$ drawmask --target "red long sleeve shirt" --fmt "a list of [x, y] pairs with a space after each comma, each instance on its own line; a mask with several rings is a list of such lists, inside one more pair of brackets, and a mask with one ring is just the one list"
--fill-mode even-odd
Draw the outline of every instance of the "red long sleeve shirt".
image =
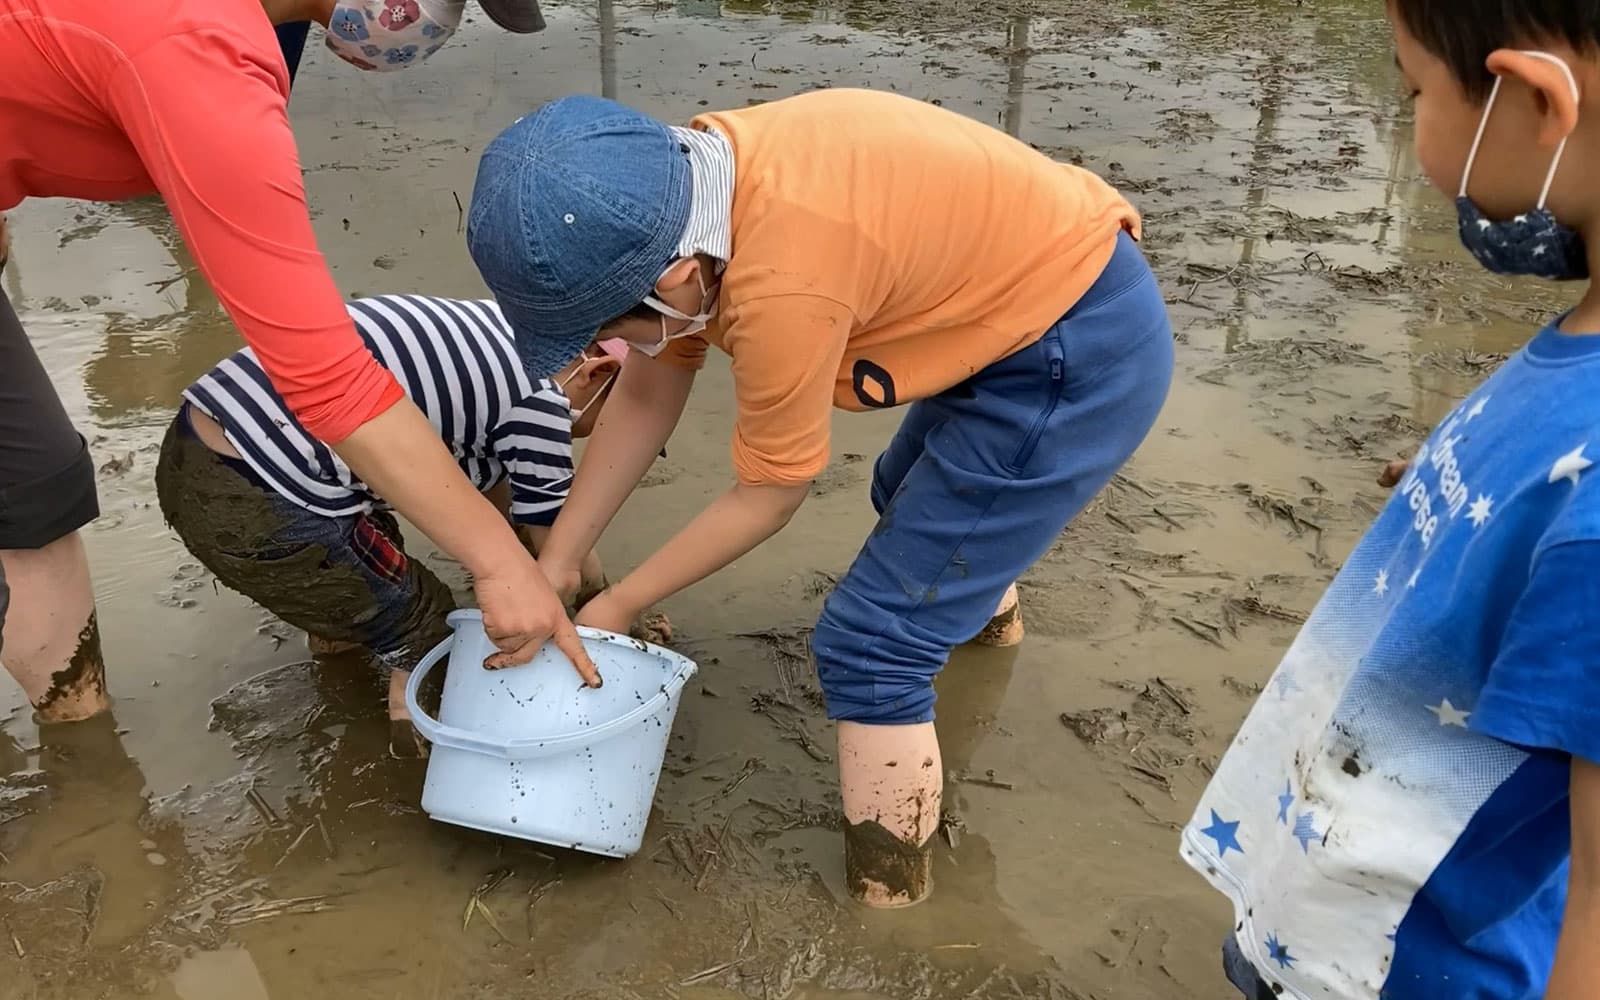
[[198, 266], [293, 413], [309, 432], [334, 444], [402, 397], [400, 387], [361, 342], [317, 246], [307, 212], [298, 155], [287, 117], [288, 76], [271, 26], [257, 0], [170, 0], [134, 4], [92, 0], [0, 0], [0, 212], [29, 197], [66, 197], [107, 201], [160, 192]]

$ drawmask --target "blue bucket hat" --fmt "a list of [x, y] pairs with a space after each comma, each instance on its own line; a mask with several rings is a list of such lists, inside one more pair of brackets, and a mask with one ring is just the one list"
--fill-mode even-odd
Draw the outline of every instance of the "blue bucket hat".
[[587, 95], [557, 99], [511, 125], [488, 145], [480, 160], [467, 225], [468, 250], [514, 332], [518, 353], [530, 376], [547, 377], [571, 361], [592, 341], [601, 326], [639, 305], [674, 259], [689, 220], [692, 185], [688, 153], [666, 125], [615, 102]]

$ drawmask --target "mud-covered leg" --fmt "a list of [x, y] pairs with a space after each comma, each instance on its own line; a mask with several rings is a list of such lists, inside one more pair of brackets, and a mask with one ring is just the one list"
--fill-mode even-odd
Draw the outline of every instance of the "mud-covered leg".
[[24, 690], [42, 722], [75, 721], [95, 715], [110, 707], [89, 567], [79, 530], [99, 515], [92, 464], [86, 444], [74, 428], [8, 299], [0, 292], [0, 577], [0, 661]]
[[941, 760], [934, 732], [934, 681], [954, 647], [977, 637], [1014, 599], [1015, 581], [1040, 557], [1134, 451], [1153, 422], [1164, 399], [1172, 366], [1172, 341], [1160, 293], [1132, 242], [1124, 238], [1099, 282], [1071, 313], [1034, 344], [986, 368], [961, 386], [916, 405], [910, 433], [901, 433], [880, 461], [873, 492], [881, 517], [857, 557], [826, 602], [811, 643], [830, 718], [839, 721], [840, 779], [846, 819], [846, 861], [851, 892], [869, 906], [912, 904], [930, 891], [932, 841], [940, 813]]
[[379, 666], [393, 670], [386, 695], [390, 717], [403, 737], [393, 748], [415, 757], [418, 743], [404, 708], [403, 687], [410, 668], [433, 646], [449, 634], [446, 617], [456, 606], [449, 588], [421, 563], [406, 555], [394, 516], [380, 512], [340, 517], [321, 516], [289, 502], [253, 478], [247, 467], [218, 455], [198, 439], [182, 411], [167, 433], [155, 476], [162, 512], [193, 555], [225, 585], [249, 597], [287, 623], [325, 641], [371, 649]]
[[1004, 648], [1018, 645], [1024, 637], [1025, 632], [1021, 614], [1019, 594], [1014, 582], [1006, 591], [989, 622], [973, 640], [975, 644], [998, 648]]
[[844, 839], [846, 883], [854, 898], [876, 908], [909, 906], [927, 897], [932, 888], [932, 842], [939, 825], [943, 788], [941, 755], [933, 724], [871, 725], [841, 721], [838, 733], [841, 791], [845, 817]]
[[90, 575], [83, 543], [76, 531], [41, 548], [0, 550], [0, 564], [10, 601], [0, 601], [0, 660], [24, 691], [43, 723], [83, 720], [105, 711], [110, 705]]
[[373, 640], [377, 661], [389, 670], [387, 701], [391, 729], [390, 752], [396, 757], [427, 757], [427, 745], [412, 723], [405, 699], [405, 689], [416, 663], [431, 649], [449, 635], [448, 614], [455, 609], [454, 597], [448, 587], [430, 570], [417, 560], [408, 558], [407, 578], [399, 604], [397, 623], [390, 627], [374, 621], [375, 628], [393, 628], [393, 645], [383, 640]]

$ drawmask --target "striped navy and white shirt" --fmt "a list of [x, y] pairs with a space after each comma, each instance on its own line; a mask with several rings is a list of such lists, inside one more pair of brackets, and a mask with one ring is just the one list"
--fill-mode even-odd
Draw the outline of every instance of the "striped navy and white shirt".
[[[365, 345], [436, 428], [470, 481], [484, 491], [510, 478], [513, 520], [524, 525], [551, 525], [568, 493], [573, 473], [570, 408], [566, 396], [549, 379], [531, 380], [518, 360], [511, 331], [495, 303], [407, 295], [364, 298], [346, 304]], [[346, 516], [385, 506], [328, 447], [309, 435], [286, 408], [251, 350], [244, 349], [226, 359], [184, 391], [185, 399], [221, 424], [230, 443], [264, 481], [289, 501], [324, 516]]]

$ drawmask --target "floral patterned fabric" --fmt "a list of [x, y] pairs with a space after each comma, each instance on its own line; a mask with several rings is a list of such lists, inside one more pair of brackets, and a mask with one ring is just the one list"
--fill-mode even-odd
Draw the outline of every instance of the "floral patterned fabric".
[[393, 71], [430, 57], [458, 28], [464, 8], [464, 0], [338, 0], [328, 26], [327, 47], [342, 59], [364, 70]]

